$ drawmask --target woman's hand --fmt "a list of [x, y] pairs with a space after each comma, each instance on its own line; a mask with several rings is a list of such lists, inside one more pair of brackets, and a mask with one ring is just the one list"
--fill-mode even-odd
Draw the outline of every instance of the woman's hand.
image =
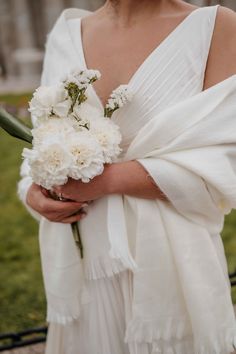
[[67, 202], [57, 201], [53, 200], [46, 192], [46, 190], [41, 189], [41, 187], [34, 183], [33, 183], [27, 192], [26, 201], [28, 205], [50, 221], [54, 222], [67, 223], [72, 223], [81, 220], [86, 214], [82, 207], [88, 205], [85, 203], [78, 202], [72, 201], [65, 201]]
[[88, 201], [88, 202], [99, 198], [105, 195], [109, 194], [110, 176], [109, 172], [112, 165], [105, 165], [104, 170], [102, 174], [95, 177], [88, 183], [84, 183], [79, 180], [75, 180], [70, 178], [66, 184], [61, 186], [57, 186], [52, 189], [58, 195], [60, 195], [64, 198], [73, 200], [79, 202]]

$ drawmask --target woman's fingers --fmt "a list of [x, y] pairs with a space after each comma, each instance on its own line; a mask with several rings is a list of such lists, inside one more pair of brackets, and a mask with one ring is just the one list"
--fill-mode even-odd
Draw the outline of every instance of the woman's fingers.
[[46, 199], [46, 200], [43, 201], [43, 205], [46, 207], [55, 209], [56, 208], [58, 210], [68, 211], [69, 212], [74, 209], [78, 210], [79, 207], [84, 207], [88, 205], [87, 201], [83, 202], [79, 202], [71, 200], [63, 201], [58, 200], [53, 198], [50, 194], [50, 192], [45, 189], [41, 187], [41, 192]]
[[42, 209], [42, 214], [49, 220], [53, 222], [64, 222], [61, 220], [69, 220], [68, 223], [72, 220], [71, 222], [77, 221], [81, 219], [81, 215], [85, 213], [84, 212], [83, 207], [85, 207], [89, 204], [85, 203], [75, 202], [68, 202], [56, 201], [52, 199], [48, 198], [47, 198], [45, 202], [45, 204]]
[[41, 205], [40, 205], [42, 212], [47, 212], [54, 211], [60, 213], [70, 213], [70, 214], [82, 207], [84, 203], [78, 202], [65, 202], [54, 200], [50, 198], [43, 198], [41, 201]]
[[[78, 213], [80, 213], [84, 212], [82, 205], [84, 204], [79, 204], [79, 206], [78, 207], [78, 203], [60, 202], [58, 202], [56, 205], [58, 206], [57, 208], [53, 209], [52, 209], [50, 205], [49, 209], [47, 205], [46, 209], [45, 207], [42, 213], [43, 213], [45, 217], [49, 219], [50, 221], [59, 222], [70, 217], [78, 216]], [[65, 204], [73, 204], [71, 205], [67, 205]], [[58, 205], [58, 203], [60, 204], [59, 206]]]
[[82, 211], [83, 212], [79, 212], [79, 213], [65, 218], [60, 221], [62, 223], [68, 223], [70, 224], [74, 222], [79, 221], [84, 218], [87, 214], [86, 212]]
[[33, 184], [30, 188], [27, 194], [27, 204], [43, 216], [50, 221], [55, 222], [72, 222], [80, 220], [84, 212], [83, 207], [88, 205], [87, 203], [70, 201], [64, 201], [66, 202], [54, 200], [47, 195], [47, 191], [42, 189], [37, 185]]
[[49, 221], [54, 222], [63, 222], [65, 221], [69, 223], [70, 222], [72, 222], [77, 221], [81, 219], [81, 215], [86, 215], [87, 213], [83, 208], [77, 209], [78, 209], [68, 212], [59, 213], [58, 211], [51, 212], [51, 211], [44, 214], [44, 215]]
[[46, 189], [40, 186], [41, 193], [47, 198], [48, 198], [52, 197], [50, 196], [50, 192]]
[[82, 206], [79, 208], [74, 209], [71, 211], [64, 211], [60, 213], [57, 212], [57, 211], [54, 213], [52, 213], [53, 218], [55, 214], [55, 216], [59, 221], [63, 219], [77, 215], [80, 213], [87, 212]]

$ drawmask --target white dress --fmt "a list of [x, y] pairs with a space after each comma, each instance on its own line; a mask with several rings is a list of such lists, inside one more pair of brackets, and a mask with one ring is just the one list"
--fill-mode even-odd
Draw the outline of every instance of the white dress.
[[[202, 90], [205, 70], [214, 27], [218, 5], [196, 9], [181, 22], [145, 60], [132, 77], [129, 83], [129, 87], [135, 90], [137, 103], [136, 112], [128, 112], [136, 115], [137, 130], [141, 127], [144, 121], [149, 119], [164, 109], [186, 98], [194, 95]], [[126, 326], [131, 316], [132, 290], [132, 273], [128, 270], [123, 270], [112, 276], [92, 279], [86, 280], [92, 301], [84, 305], [79, 320], [65, 326], [52, 323], [49, 327], [46, 350], [46, 354], [152, 354], [152, 348], [148, 343], [136, 343], [128, 344], [124, 342]], [[82, 222], [80, 228], [86, 251], [86, 239], [96, 237], [103, 232], [103, 216], [99, 214], [99, 204], [104, 201], [95, 201], [91, 207], [87, 216]], [[82, 69], [86, 68], [86, 64], [81, 39], [81, 21], [78, 17], [68, 21], [71, 36], [78, 55], [78, 64]], [[134, 133], [128, 124], [122, 124], [129, 118], [120, 116], [117, 122], [120, 126], [123, 137], [123, 148], [129, 145]], [[89, 91], [89, 101], [101, 108], [102, 104], [94, 89]], [[218, 239], [215, 246], [222, 252], [222, 245]], [[91, 224], [95, 228], [92, 234]], [[223, 268], [226, 260], [222, 259]]]

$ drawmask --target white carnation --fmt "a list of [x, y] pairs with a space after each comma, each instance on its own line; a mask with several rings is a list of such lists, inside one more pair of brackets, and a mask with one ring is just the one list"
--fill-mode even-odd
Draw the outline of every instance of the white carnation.
[[54, 185], [62, 185], [66, 183], [68, 179], [69, 169], [71, 165], [71, 157], [68, 152], [60, 142], [54, 142], [56, 143], [42, 145], [36, 151], [35, 149], [31, 150], [26, 148], [24, 149], [22, 154], [24, 158], [28, 159], [29, 164], [30, 168], [30, 174], [32, 178], [35, 183], [42, 186], [47, 189], [51, 189]]
[[105, 162], [108, 163], [114, 162], [120, 153], [121, 152], [121, 148], [119, 146], [120, 143], [122, 138], [121, 135], [118, 125], [117, 125], [112, 121], [108, 118], [103, 117], [105, 118], [100, 118], [99, 120], [95, 120], [91, 122], [91, 131], [95, 136], [99, 143], [102, 149]]
[[84, 182], [89, 182], [89, 180], [98, 175], [102, 173], [104, 168], [104, 162], [102, 150], [100, 146], [96, 140], [91, 133], [87, 131], [79, 132], [72, 134], [67, 142], [67, 146], [72, 158], [72, 162], [70, 167], [69, 176], [75, 179], [80, 179]]
[[37, 117], [37, 120], [39, 124], [47, 120], [51, 116], [57, 115], [55, 116], [63, 117], [67, 116], [69, 110], [71, 105], [71, 103], [67, 92], [62, 84], [51, 86], [41, 86], [34, 92], [33, 97], [29, 104], [30, 108], [29, 109], [33, 116]]
[[68, 118], [51, 118], [51, 119], [40, 125], [39, 127], [32, 129], [33, 141], [33, 143], [35, 147], [39, 145], [48, 143], [55, 140], [59, 141], [62, 143], [66, 140], [69, 135], [70, 134], [74, 132], [74, 129], [72, 124]]

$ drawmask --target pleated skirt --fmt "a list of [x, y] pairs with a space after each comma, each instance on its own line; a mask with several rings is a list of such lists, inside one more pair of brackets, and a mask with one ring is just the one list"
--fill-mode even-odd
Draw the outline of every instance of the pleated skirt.
[[113, 276], [94, 280], [86, 280], [88, 289], [91, 299], [91, 301], [83, 306], [79, 320], [65, 326], [57, 324], [51, 323], [49, 328], [46, 346], [46, 354], [151, 354], [151, 345], [147, 344], [125, 343], [125, 335], [126, 325], [131, 317], [132, 291], [132, 274], [128, 269]]

